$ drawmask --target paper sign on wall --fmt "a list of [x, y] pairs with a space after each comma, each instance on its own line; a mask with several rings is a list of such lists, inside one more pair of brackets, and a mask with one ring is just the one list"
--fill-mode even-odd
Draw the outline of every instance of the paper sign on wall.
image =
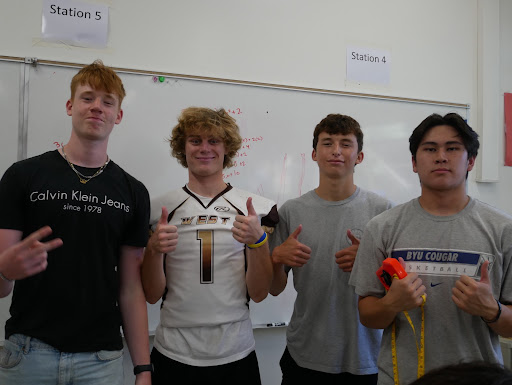
[[505, 159], [505, 166], [512, 166], [512, 93], [504, 93], [504, 106], [505, 134], [506, 138]]
[[107, 6], [99, 4], [92, 4], [68, 0], [43, 0], [42, 27], [42, 36], [44, 40], [59, 41], [64, 42], [68, 44], [87, 47], [106, 47], [108, 39], [108, 22], [109, 18], [108, 13], [109, 9]]
[[387, 51], [353, 46], [347, 46], [347, 61], [346, 65], [347, 69], [347, 79], [348, 81], [388, 85], [390, 81], [391, 53]]

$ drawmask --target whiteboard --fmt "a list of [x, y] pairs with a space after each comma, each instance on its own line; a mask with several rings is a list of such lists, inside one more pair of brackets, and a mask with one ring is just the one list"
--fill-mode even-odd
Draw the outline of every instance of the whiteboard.
[[0, 110], [1, 124], [0, 155], [0, 175], [2, 175], [9, 166], [17, 160], [18, 148], [19, 107], [20, 105], [20, 72], [23, 68], [23, 64], [16, 62], [1, 62], [0, 67]]
[[[23, 64], [16, 62], [1, 62], [0, 67], [0, 108], [1, 126], [0, 149], [0, 175], [2, 175], [9, 166], [17, 160], [18, 152], [18, 139], [19, 117], [20, 95], [20, 73], [23, 69]], [[3, 340], [4, 331], [3, 327], [9, 316], [9, 308], [11, 301], [11, 294], [9, 296], [0, 300], [0, 341]]]
[[[311, 159], [313, 130], [317, 123], [329, 113], [347, 114], [358, 120], [364, 133], [364, 162], [355, 169], [355, 184], [400, 203], [419, 195], [420, 190], [417, 176], [412, 171], [408, 140], [413, 129], [429, 114], [455, 112], [467, 117], [467, 109], [460, 107], [368, 98], [191, 79], [167, 78], [162, 82], [148, 74], [120, 73], [128, 95], [123, 102], [124, 115], [122, 123], [115, 127], [109, 141], [109, 155], [113, 160], [146, 185], [151, 197], [185, 185], [188, 173], [170, 155], [170, 149], [166, 141], [182, 109], [190, 106], [223, 107], [238, 121], [243, 139], [243, 146], [236, 158], [236, 166], [225, 171], [224, 180], [237, 187], [262, 195], [275, 201], [279, 206], [287, 200], [301, 195], [317, 186], [318, 180], [317, 166]], [[27, 155], [32, 156], [57, 147], [68, 140], [71, 128], [70, 118], [66, 115], [65, 104], [69, 96], [69, 84], [77, 69], [42, 64], [31, 68], [29, 75]], [[272, 322], [288, 322], [292, 313], [295, 294], [290, 278], [288, 288], [278, 297], [269, 296], [260, 304], [251, 303], [251, 318], [255, 326]], [[159, 304], [148, 307], [150, 330], [155, 330], [159, 317]]]

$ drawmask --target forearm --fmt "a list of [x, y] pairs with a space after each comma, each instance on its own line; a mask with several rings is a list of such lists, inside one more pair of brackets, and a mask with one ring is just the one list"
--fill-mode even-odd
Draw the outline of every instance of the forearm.
[[[7, 281], [3, 279], [0, 278], [0, 298], [4, 298], [8, 296], [11, 292], [13, 288], [14, 284], [14, 281]], [[8, 261], [6, 261], [6, 255], [0, 251], [0, 272], [5, 272], [7, 265]]]
[[262, 246], [254, 249], [246, 248], [248, 265], [246, 275], [246, 282], [250, 297], [255, 302], [260, 302], [266, 298], [272, 283], [273, 271], [272, 263], [269, 250], [268, 243], [267, 243]]
[[137, 284], [138, 288], [132, 287], [129, 292], [121, 293], [120, 302], [120, 306], [123, 323], [123, 330], [130, 353], [134, 365], [149, 364], [149, 349], [148, 326], [147, 309], [143, 292], [141, 286]]
[[14, 284], [14, 282], [13, 281], [9, 282], [10, 281], [5, 281], [2, 279], [0, 279], [0, 298], [4, 298], [8, 296], [11, 292], [13, 288]]
[[166, 284], [166, 280], [163, 268], [163, 260], [164, 258], [162, 253], [154, 252], [150, 248], [146, 248], [144, 252], [144, 258], [141, 271], [142, 283], [146, 301], [152, 304], [156, 303], [162, 296], [164, 292]]
[[287, 275], [284, 269], [284, 265], [279, 263], [273, 263], [273, 278], [269, 293], [276, 296], [283, 292], [287, 284]]
[[[0, 272], [5, 273], [8, 267], [8, 264], [12, 262], [8, 260], [8, 256], [5, 252], [8, 248], [12, 246], [21, 240], [22, 236], [22, 232], [16, 230], [0, 229]], [[0, 298], [4, 298], [10, 294], [14, 286], [14, 282], [6, 281], [0, 278]]]
[[[505, 305], [501, 304], [501, 314], [496, 322], [488, 323], [488, 325], [494, 332], [503, 337], [507, 337], [508, 338], [512, 337], [512, 305]], [[494, 315], [489, 316], [489, 318], [486, 316], [483, 317], [487, 320], [493, 320], [496, 316], [495, 312]]]
[[360, 321], [363, 325], [369, 328], [380, 329], [384, 329], [390, 325], [394, 320], [398, 313], [387, 302], [386, 296], [379, 298], [371, 296], [359, 297], [359, 302], [358, 304]]
[[[150, 364], [147, 309], [141, 279], [142, 254], [143, 254], [142, 248], [127, 246], [123, 246], [120, 259], [120, 272], [119, 301], [124, 333], [132, 361], [134, 365], [145, 365]], [[149, 372], [144, 372], [137, 375], [136, 384], [151, 384], [151, 377]]]
[[[121, 293], [120, 300], [120, 307], [122, 316], [123, 330], [126, 341], [133, 365], [146, 365], [150, 363], [149, 344], [148, 323], [146, 303], [141, 284], [132, 286], [129, 290], [125, 290]], [[150, 381], [151, 372], [143, 372], [137, 375], [137, 381]]]

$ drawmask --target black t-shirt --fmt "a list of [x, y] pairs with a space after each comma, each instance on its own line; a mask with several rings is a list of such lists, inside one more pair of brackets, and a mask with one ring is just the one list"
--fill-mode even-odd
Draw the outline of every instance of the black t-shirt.
[[[35, 157], [15, 163], [5, 173], [0, 183], [0, 228], [21, 230], [24, 237], [47, 224], [54, 230], [49, 238], [61, 237], [64, 245], [48, 253], [48, 268], [43, 272], [22, 280], [16, 281], [10, 311], [11, 317], [6, 324], [6, 338], [15, 333], [20, 333], [40, 339], [62, 351], [73, 352], [122, 349], [120, 333], [121, 318], [118, 304], [119, 292], [118, 266], [121, 245], [144, 247], [147, 241], [147, 225], [149, 221], [149, 195], [143, 184], [125, 172], [111, 160], [102, 173], [83, 185], [58, 151], [51, 151]], [[92, 175], [95, 170], [86, 170], [83, 174]]]

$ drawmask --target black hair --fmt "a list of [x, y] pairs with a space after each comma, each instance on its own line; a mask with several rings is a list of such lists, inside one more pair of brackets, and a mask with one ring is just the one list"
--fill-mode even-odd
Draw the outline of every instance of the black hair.
[[414, 381], [409, 385], [500, 385], [512, 385], [512, 371], [498, 364], [481, 361], [473, 361], [464, 363], [449, 365], [428, 372], [422, 377]]
[[446, 125], [452, 127], [457, 131], [461, 138], [468, 154], [468, 158], [476, 157], [478, 153], [479, 145], [478, 135], [467, 123], [461, 116], [456, 113], [449, 113], [444, 116], [437, 114], [432, 114], [422, 121], [415, 129], [409, 139], [410, 146], [409, 147], [413, 158], [416, 159], [416, 154], [419, 146], [423, 138], [429, 130], [437, 126]]

